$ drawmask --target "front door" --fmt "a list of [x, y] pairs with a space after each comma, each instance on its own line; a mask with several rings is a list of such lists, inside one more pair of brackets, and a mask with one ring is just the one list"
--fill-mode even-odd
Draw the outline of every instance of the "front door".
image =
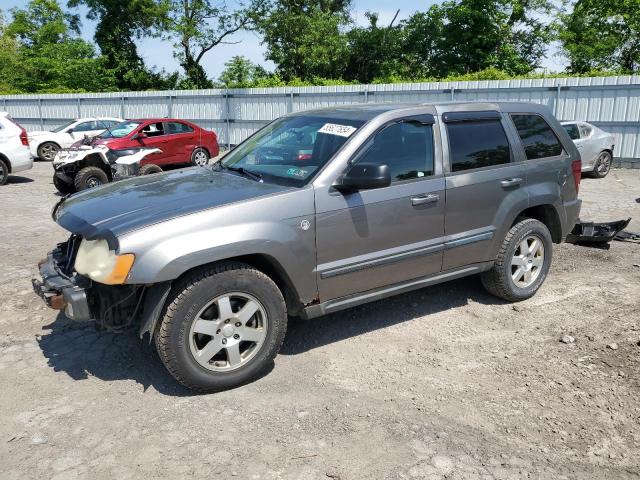
[[345, 194], [326, 187], [316, 189], [316, 213], [317, 273], [320, 301], [325, 301], [437, 273], [442, 269], [442, 239], [444, 231], [444, 178], [441, 173], [441, 150], [434, 147], [434, 128], [432, 115], [421, 120], [416, 118], [402, 120], [386, 125], [370, 138], [356, 154], [351, 163], [372, 163], [389, 165], [393, 183], [388, 187]]
[[163, 122], [156, 122], [144, 125], [140, 131], [145, 134], [145, 138], [139, 138], [140, 146], [146, 148], [157, 148], [161, 150], [161, 153], [155, 153], [148, 156], [141, 162], [142, 165], [153, 164], [161, 166], [166, 164], [171, 163], [173, 155], [166, 135], [165, 134]]

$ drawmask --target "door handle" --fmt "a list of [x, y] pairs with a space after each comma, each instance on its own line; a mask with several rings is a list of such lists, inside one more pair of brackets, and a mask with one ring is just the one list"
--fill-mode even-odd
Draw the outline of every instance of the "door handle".
[[421, 195], [416, 197], [412, 197], [411, 200], [412, 205], [415, 206], [427, 204], [435, 203], [439, 201], [440, 197], [438, 194], [430, 194], [426, 195]]
[[524, 179], [517, 177], [514, 178], [501, 180], [500, 183], [503, 188], [507, 188], [520, 186]]

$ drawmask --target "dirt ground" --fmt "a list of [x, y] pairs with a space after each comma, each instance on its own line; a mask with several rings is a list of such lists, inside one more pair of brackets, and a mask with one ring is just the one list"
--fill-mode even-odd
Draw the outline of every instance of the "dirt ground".
[[[102, 478], [383, 479], [499, 479], [542, 478], [610, 479], [640, 478], [640, 245], [615, 242], [608, 251], [567, 245], [555, 247], [552, 272], [536, 297], [513, 306], [488, 296], [474, 277], [430, 288], [308, 322], [292, 322], [284, 346], [270, 373], [248, 386], [215, 395], [194, 395], [177, 385], [162, 366], [152, 346], [131, 334], [100, 333], [90, 324], [76, 324], [44, 306], [30, 288], [38, 259], [67, 236], [48, 216], [55, 200], [50, 164], [41, 163], [0, 189], [2, 264], [0, 278], [0, 478]], [[582, 180], [583, 219], [608, 220], [636, 217], [630, 229], [640, 232], [640, 170], [614, 170], [605, 180]], [[576, 338], [573, 344], [558, 341], [564, 334]]]

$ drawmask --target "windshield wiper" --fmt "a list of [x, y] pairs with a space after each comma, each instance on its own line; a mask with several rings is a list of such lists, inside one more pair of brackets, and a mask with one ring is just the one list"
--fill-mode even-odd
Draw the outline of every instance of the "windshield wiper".
[[259, 182], [263, 182], [263, 178], [261, 174], [248, 170], [243, 167], [235, 167], [226, 165], [220, 160], [219, 160], [212, 165], [214, 166], [218, 166], [222, 169], [232, 171], [241, 174], [241, 175], [252, 179]]

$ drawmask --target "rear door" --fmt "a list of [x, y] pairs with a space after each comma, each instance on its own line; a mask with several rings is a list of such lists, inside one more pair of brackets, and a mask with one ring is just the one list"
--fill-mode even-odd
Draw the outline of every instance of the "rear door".
[[443, 259], [443, 271], [492, 260], [495, 242], [501, 241], [510, 226], [509, 216], [514, 208], [526, 209], [528, 201], [525, 166], [522, 158], [517, 155], [512, 146], [515, 140], [512, 127], [499, 111], [483, 111], [467, 112], [457, 111], [443, 114], [443, 142], [448, 150], [448, 163], [446, 170], [445, 248]]
[[186, 163], [190, 161], [191, 154], [196, 147], [196, 139], [195, 130], [190, 126], [184, 123], [175, 121], [165, 122], [165, 135], [168, 142], [167, 146], [167, 150], [173, 163]]
[[383, 126], [369, 138], [351, 160], [351, 164], [362, 163], [386, 164], [391, 168], [392, 184], [388, 187], [349, 193], [341, 193], [332, 188], [322, 187], [316, 190], [316, 236], [318, 263], [318, 280], [320, 300], [325, 301], [382, 287], [438, 273], [442, 263], [442, 240], [444, 228], [444, 179], [441, 169], [441, 151], [439, 143], [434, 141], [433, 115], [419, 117], [399, 119]]

